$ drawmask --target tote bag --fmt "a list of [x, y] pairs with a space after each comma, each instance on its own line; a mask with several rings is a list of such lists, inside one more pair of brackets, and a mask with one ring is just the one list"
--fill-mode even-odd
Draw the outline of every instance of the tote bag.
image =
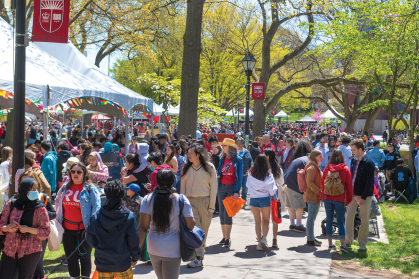
[[50, 221], [50, 227], [51, 231], [49, 236], [48, 239], [48, 248], [51, 252], [60, 250], [60, 246], [62, 239], [64, 231], [64, 230], [61, 224], [55, 220], [51, 220], [53, 221]]

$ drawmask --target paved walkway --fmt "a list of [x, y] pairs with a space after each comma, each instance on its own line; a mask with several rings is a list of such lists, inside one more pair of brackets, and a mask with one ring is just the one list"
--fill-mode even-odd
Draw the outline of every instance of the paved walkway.
[[[328, 278], [331, 262], [332, 253], [327, 248], [327, 240], [321, 234], [321, 222], [325, 217], [324, 207], [321, 207], [315, 225], [315, 234], [318, 239], [323, 241], [322, 247], [312, 247], [306, 246], [306, 235], [301, 233], [288, 230], [290, 224], [287, 211], [283, 212], [283, 223], [279, 225], [278, 242], [280, 248], [262, 252], [256, 250], [256, 235], [254, 229], [253, 215], [249, 209], [242, 210], [233, 218], [232, 245], [230, 249], [217, 245], [222, 237], [218, 216], [213, 218], [208, 237], [204, 267], [191, 269], [186, 267], [186, 263], [182, 263], [180, 278], [206, 278], [210, 279], [227, 278], [241, 279], [260, 278], [266, 279], [275, 278]], [[151, 278], [157, 278], [151, 265], [141, 264], [134, 269], [134, 279]], [[270, 226], [270, 232], [268, 236], [268, 244], [272, 245], [272, 226]], [[303, 223], [304, 225], [308, 213], [305, 213]]]

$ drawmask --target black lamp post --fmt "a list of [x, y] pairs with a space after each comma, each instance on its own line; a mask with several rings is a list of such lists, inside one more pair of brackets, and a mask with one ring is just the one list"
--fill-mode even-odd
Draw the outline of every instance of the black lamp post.
[[254, 58], [252, 54], [248, 53], [244, 58], [242, 61], [243, 66], [247, 77], [247, 82], [246, 87], [247, 91], [246, 98], [246, 104], [245, 125], [245, 136], [246, 144], [248, 143], [250, 131], [249, 133], [249, 117], [250, 97], [250, 86], [251, 84], [250, 77], [252, 74], [253, 69], [256, 63], [256, 59]]
[[240, 111], [239, 110], [239, 106], [241, 102], [241, 101], [240, 97], [238, 100], [237, 98], [237, 130], [238, 132], [239, 124], [239, 115]]

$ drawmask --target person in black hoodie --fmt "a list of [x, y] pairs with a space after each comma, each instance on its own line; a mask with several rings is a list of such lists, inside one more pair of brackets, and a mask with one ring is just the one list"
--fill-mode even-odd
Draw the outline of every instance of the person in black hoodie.
[[63, 177], [62, 171], [64, 167], [63, 164], [67, 162], [67, 160], [71, 157], [73, 157], [70, 150], [70, 147], [66, 141], [62, 141], [58, 143], [57, 150], [57, 177], [56, 175], [57, 181], [57, 185], [56, 192], [58, 192], [59, 188], [61, 188], [62, 181]]
[[136, 220], [134, 214], [125, 207], [122, 200], [124, 196], [125, 188], [124, 184], [119, 180], [114, 180], [107, 183], [104, 189], [107, 200], [105, 205], [91, 217], [86, 237], [87, 242], [95, 248], [95, 263], [98, 274], [98, 278], [112, 278], [115, 276], [119, 278], [132, 279], [133, 275], [132, 269], [140, 258], [140, 246]]
[[396, 149], [394, 144], [393, 143], [389, 143], [387, 147], [387, 150], [388, 152], [385, 157], [385, 160], [382, 167], [386, 170], [386, 174], [387, 182], [390, 182], [391, 179], [390, 178], [392, 170], [397, 167], [396, 160], [397, 162], [397, 159], [401, 158], [400, 154]]

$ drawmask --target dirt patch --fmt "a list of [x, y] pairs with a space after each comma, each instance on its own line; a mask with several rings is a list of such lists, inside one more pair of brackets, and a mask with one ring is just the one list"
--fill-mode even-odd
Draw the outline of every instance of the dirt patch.
[[393, 205], [387, 206], [388, 205], [384, 205], [385, 207], [392, 211], [397, 211], [397, 207]]
[[335, 253], [333, 254], [331, 269], [336, 272], [343, 273], [350, 275], [354, 275], [366, 277], [373, 277], [389, 279], [405, 279], [418, 278], [416, 277], [410, 277], [403, 274], [395, 270], [374, 270], [364, 266], [360, 265], [358, 262], [350, 260], [341, 260], [344, 258]]

